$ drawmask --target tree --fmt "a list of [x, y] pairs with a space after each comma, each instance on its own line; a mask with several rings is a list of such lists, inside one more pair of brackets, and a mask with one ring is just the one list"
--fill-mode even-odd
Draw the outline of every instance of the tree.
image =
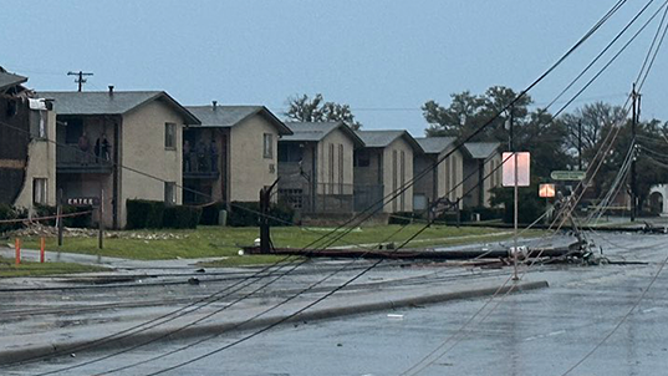
[[601, 102], [596, 102], [592, 104], [587, 104], [571, 113], [561, 116], [559, 120], [562, 122], [567, 131], [566, 146], [571, 155], [577, 155], [580, 141], [580, 124], [582, 129], [581, 135], [583, 168], [587, 167], [596, 153], [598, 144], [606, 133], [605, 130], [624, 119], [624, 111], [622, 107], [618, 106], [613, 106], [607, 103]]
[[[472, 140], [477, 141], [498, 141], [508, 150], [509, 133], [505, 126], [512, 112], [514, 128], [515, 145], [518, 150], [532, 152], [532, 174], [539, 177], [547, 177], [552, 170], [566, 168], [571, 158], [565, 151], [564, 142], [567, 134], [562, 123], [555, 122], [551, 114], [543, 109], [529, 110], [528, 106], [533, 102], [530, 96], [523, 96], [509, 109], [504, 109], [518, 96], [512, 89], [501, 86], [492, 86], [481, 95], [474, 95], [467, 91], [451, 95], [452, 101], [447, 108], [429, 100], [422, 108], [424, 117], [430, 125], [426, 130], [427, 137], [439, 136], [466, 137], [480, 127], [491, 121], [484, 131]], [[502, 114], [495, 118], [498, 113]]]
[[341, 121], [352, 128], [356, 130], [360, 128], [362, 124], [356, 121], [348, 104], [341, 104], [333, 102], [325, 102], [321, 93], [317, 93], [312, 99], [305, 94], [295, 97], [288, 98], [289, 109], [283, 114], [290, 120], [304, 122], [318, 122]]
[[[429, 124], [426, 133], [428, 137], [439, 136], [446, 136], [459, 137], [469, 135], [492, 119], [495, 119], [474, 140], [486, 140], [495, 139], [499, 141], [507, 141], [507, 133], [504, 126], [510, 115], [510, 111], [504, 111], [499, 117], [493, 118], [518, 96], [512, 89], [502, 86], [492, 86], [483, 95], [472, 95], [470, 91], [465, 91], [461, 93], [451, 94], [451, 104], [446, 108], [431, 100], [425, 103], [422, 107], [424, 117]], [[526, 120], [529, 112], [527, 106], [532, 104], [531, 96], [525, 95], [516, 102], [512, 108], [512, 113], [515, 125], [521, 126]]]
[[[638, 195], [638, 207], [642, 209], [649, 196], [650, 187], [657, 184], [665, 184], [668, 180], [668, 154], [664, 152], [668, 141], [662, 137], [667, 131], [667, 124], [662, 124], [656, 119], [645, 122], [640, 122], [636, 129], [637, 137], [636, 164]], [[621, 172], [623, 163], [632, 144], [631, 122], [627, 120], [621, 127], [614, 144], [606, 156], [598, 174], [594, 178], [596, 192], [599, 197], [609, 190], [618, 174]], [[622, 182], [621, 193], [630, 193], [630, 180], [629, 175]], [[610, 131], [618, 131], [613, 125], [604, 127], [602, 140]], [[606, 146], [601, 141], [594, 146], [597, 150]]]

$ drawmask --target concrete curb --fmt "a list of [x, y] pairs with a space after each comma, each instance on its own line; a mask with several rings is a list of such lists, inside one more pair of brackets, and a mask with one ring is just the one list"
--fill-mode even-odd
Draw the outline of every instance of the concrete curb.
[[[328, 308], [308, 310], [283, 322], [287, 315], [278, 315], [263, 317], [247, 323], [243, 321], [204, 324], [186, 328], [175, 333], [176, 329], [172, 327], [168, 327], [131, 334], [118, 340], [91, 346], [98, 350], [106, 350], [127, 348], [150, 341], [162, 341], [211, 336], [238, 330], [243, 331], [260, 329], [281, 322], [281, 324], [328, 319], [351, 315], [382, 311], [388, 311], [407, 307], [441, 303], [449, 301], [468, 299], [494, 295], [496, 293], [501, 294], [527, 291], [549, 287], [548, 281], [537, 281], [503, 286], [434, 294], [399, 299]], [[93, 344], [97, 339], [63, 341], [58, 343], [50, 343], [17, 349], [0, 350], [0, 365], [7, 364], [14, 364], [38, 357], [44, 357], [55, 354], [62, 356], [79, 351], [86, 351], [80, 348]]]

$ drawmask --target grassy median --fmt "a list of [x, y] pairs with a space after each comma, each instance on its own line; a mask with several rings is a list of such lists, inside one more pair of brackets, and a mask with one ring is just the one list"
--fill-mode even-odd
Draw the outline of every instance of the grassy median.
[[19, 277], [50, 276], [55, 275], [80, 273], [95, 272], [109, 270], [106, 268], [72, 263], [52, 262], [42, 263], [23, 261], [19, 265], [15, 265], [15, 260], [0, 257], [0, 278]]
[[[242, 246], [252, 245], [259, 234], [258, 228], [239, 228], [203, 226], [196, 230], [122, 231], [114, 233], [112, 238], [104, 239], [104, 250], [97, 249], [97, 238], [65, 237], [63, 247], [57, 247], [56, 238], [48, 238], [46, 244], [47, 251], [57, 251], [144, 260], [172, 259], [181, 258], [188, 259], [214, 257], [228, 257], [227, 263], [231, 265], [245, 264], [266, 263], [265, 257], [251, 256], [239, 256], [238, 252]], [[289, 247], [302, 248], [329, 234], [329, 238], [343, 236], [328, 246], [373, 247], [373, 244], [393, 242], [398, 246], [421, 229], [422, 225], [414, 224], [406, 226], [394, 225], [357, 228], [346, 234], [341, 231], [332, 232], [333, 228], [291, 227], [280, 227], [272, 228], [272, 239], [276, 247]], [[512, 234], [511, 230], [479, 227], [432, 226], [424, 231], [410, 243], [408, 247], [424, 247], [436, 245], [451, 245], [501, 240], [510, 238]], [[24, 239], [24, 248], [38, 248], [38, 239]], [[528, 231], [524, 236], [536, 236], [539, 231]], [[317, 245], [323, 247], [322, 242]]]

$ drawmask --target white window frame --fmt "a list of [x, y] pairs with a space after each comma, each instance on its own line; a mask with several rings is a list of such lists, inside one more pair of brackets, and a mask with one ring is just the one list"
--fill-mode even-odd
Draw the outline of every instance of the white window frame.
[[176, 123], [167, 122], [166, 121], [164, 130], [165, 134], [165, 149], [176, 149]]
[[273, 157], [273, 134], [269, 133], [264, 133], [263, 136], [263, 158], [268, 159], [272, 159]]
[[48, 195], [48, 179], [44, 178], [33, 178], [33, 187], [32, 185], [33, 193], [33, 201], [32, 199], [34, 205], [47, 205], [48, 201], [47, 199]]

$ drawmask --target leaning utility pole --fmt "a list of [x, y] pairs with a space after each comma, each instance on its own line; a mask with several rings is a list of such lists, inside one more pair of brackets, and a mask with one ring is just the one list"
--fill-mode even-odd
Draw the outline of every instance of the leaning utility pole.
[[518, 190], [518, 160], [517, 151], [515, 150], [514, 129], [514, 106], [510, 105], [509, 124], [509, 131], [510, 135], [509, 140], [509, 147], [514, 160], [514, 182], [513, 186], [514, 192], [514, 232], [513, 241], [514, 245], [513, 260], [513, 280], [519, 281], [518, 268], [518, 216], [519, 212], [518, 207], [519, 203]]
[[81, 71], [75, 72], [71, 71], [66, 74], [69, 76], [77, 76], [77, 78], [74, 82], [78, 84], [78, 92], [82, 92], [83, 84], [87, 82], [87, 79], [84, 78], [84, 76], [91, 76], [94, 74], [91, 72], [85, 72]]
[[639, 118], [640, 95], [636, 90], [635, 84], [634, 82], [632, 92], [632, 99], [633, 103], [632, 108], [632, 120], [631, 124], [632, 140], [631, 139], [633, 151], [631, 165], [631, 204], [630, 221], [635, 221], [637, 214], [637, 206], [638, 202], [637, 185], [636, 158], [636, 139], [638, 118]]
[[582, 121], [581, 118], [578, 122], [578, 170], [582, 172]]

